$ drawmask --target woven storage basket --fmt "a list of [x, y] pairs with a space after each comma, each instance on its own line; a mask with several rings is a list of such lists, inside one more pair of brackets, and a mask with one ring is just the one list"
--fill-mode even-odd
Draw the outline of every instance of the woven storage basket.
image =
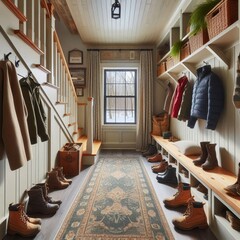
[[162, 62], [158, 65], [157, 72], [157, 76], [159, 76], [166, 71], [166, 62], [164, 62], [166, 61]]
[[172, 67], [174, 66], [174, 58], [172, 56], [168, 56], [170, 57], [167, 57], [166, 62], [166, 69], [168, 70]]
[[182, 47], [181, 49], [180, 56], [180, 60], [182, 60], [191, 54], [190, 49], [190, 45], [188, 40]]
[[238, 0], [223, 0], [217, 4], [206, 16], [207, 27], [208, 31], [209, 39], [211, 39], [217, 35], [233, 23], [238, 20]]
[[191, 53], [192, 53], [202, 46], [209, 41], [209, 39], [207, 29], [205, 29], [201, 31], [195, 35], [193, 35], [190, 37], [189, 38], [190, 49]]
[[154, 135], [161, 136], [163, 132], [165, 132], [169, 130], [169, 116], [166, 112], [164, 115], [165, 116], [159, 117], [153, 116], [152, 121], [152, 134]]

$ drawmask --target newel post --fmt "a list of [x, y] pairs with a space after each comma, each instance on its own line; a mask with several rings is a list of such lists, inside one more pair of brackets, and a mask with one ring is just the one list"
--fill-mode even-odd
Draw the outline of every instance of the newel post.
[[87, 116], [86, 115], [87, 125], [87, 153], [91, 154], [93, 151], [93, 108], [94, 98], [90, 97], [88, 97], [87, 112], [86, 110]]

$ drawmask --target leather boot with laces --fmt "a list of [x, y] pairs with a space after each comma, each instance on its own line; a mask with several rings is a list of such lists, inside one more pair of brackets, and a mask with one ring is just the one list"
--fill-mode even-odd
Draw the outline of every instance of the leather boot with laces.
[[40, 218], [33, 218], [28, 216], [25, 211], [25, 207], [24, 204], [19, 204], [19, 207], [22, 214], [28, 222], [32, 223], [33, 224], [37, 224], [41, 225], [41, 221], [42, 222]]
[[9, 207], [9, 212], [8, 223], [7, 232], [9, 235], [13, 235], [17, 234], [23, 237], [34, 237], [40, 232], [41, 228], [40, 224], [30, 222], [32, 221], [36, 221], [31, 218], [28, 217], [23, 209], [23, 206], [20, 204], [16, 204], [14, 205], [10, 204]]
[[172, 197], [168, 198], [163, 201], [166, 207], [174, 208], [182, 206], [187, 206], [188, 202], [188, 200], [192, 197], [191, 194], [190, 188], [190, 184], [186, 183], [184, 183], [180, 182], [178, 186], [178, 190]]
[[72, 180], [70, 179], [65, 178], [64, 174], [63, 173], [63, 167], [57, 167], [52, 169], [54, 170], [52, 171], [57, 171], [58, 173], [59, 179], [64, 182], [71, 184], [72, 182]]
[[191, 230], [195, 228], [204, 229], [208, 227], [207, 219], [203, 208], [204, 203], [194, 201], [193, 197], [188, 200], [188, 206], [186, 211], [183, 215], [182, 217], [179, 217], [172, 220], [173, 223], [175, 227], [180, 229], [183, 230]]
[[59, 208], [59, 205], [57, 204], [52, 204], [47, 202], [44, 197], [42, 190], [42, 188], [31, 188], [28, 192], [29, 198], [27, 210], [27, 213], [30, 215], [47, 215], [51, 216], [54, 215]]
[[58, 171], [54, 170], [50, 171], [52, 172], [47, 173], [47, 178], [46, 183], [47, 183], [50, 190], [58, 190], [67, 188], [69, 185], [69, 183], [61, 181], [61, 180], [58, 175]]
[[168, 166], [168, 162], [166, 160], [162, 160], [164, 161], [161, 161], [159, 165], [153, 168], [152, 167], [152, 171], [155, 173], [158, 173], [165, 172]]
[[44, 183], [40, 183], [36, 184], [33, 188], [32, 186], [32, 189], [41, 188], [43, 193], [44, 198], [47, 202], [53, 204], [57, 204], [59, 205], [63, 202], [60, 200], [55, 200], [51, 197], [48, 196], [48, 193], [49, 189], [46, 182]]

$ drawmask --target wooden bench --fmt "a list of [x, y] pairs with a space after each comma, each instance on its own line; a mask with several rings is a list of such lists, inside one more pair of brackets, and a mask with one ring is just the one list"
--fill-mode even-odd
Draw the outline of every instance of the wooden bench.
[[[195, 166], [192, 161], [198, 156], [187, 156], [181, 153], [175, 145], [167, 139], [164, 139], [160, 136], [152, 135], [152, 138], [161, 146], [162, 150], [167, 152], [168, 156], [169, 162], [172, 163], [176, 162], [177, 174], [181, 175], [180, 169], [185, 169], [189, 172], [189, 176], [187, 179], [183, 177], [185, 179], [193, 186], [196, 181], [204, 185], [208, 189], [208, 193], [209, 197], [207, 205], [208, 209], [207, 208], [208, 213], [209, 223], [213, 231], [219, 236], [219, 228], [221, 233], [221, 234], [225, 234], [226, 239], [240, 239], [240, 233], [231, 228], [230, 224], [225, 218], [223, 211], [227, 209], [233, 212], [240, 220], [240, 197], [236, 197], [228, 195], [224, 189], [226, 187], [235, 183], [237, 179], [236, 175], [226, 170], [221, 167], [216, 167], [215, 169], [207, 171], [203, 170], [200, 166]], [[194, 191], [195, 194], [198, 191]], [[225, 235], [221, 235], [222, 238]]]

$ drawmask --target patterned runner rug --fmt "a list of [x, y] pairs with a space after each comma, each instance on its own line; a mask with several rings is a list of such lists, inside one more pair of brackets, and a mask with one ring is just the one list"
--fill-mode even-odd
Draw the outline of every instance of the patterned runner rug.
[[57, 235], [56, 239], [103, 240], [127, 240], [140, 239], [144, 240], [161, 239], [173, 239], [173, 237], [149, 179], [142, 162], [138, 154], [126, 155], [102, 155], [97, 163], [89, 174], [82, 190], [77, 197]]

